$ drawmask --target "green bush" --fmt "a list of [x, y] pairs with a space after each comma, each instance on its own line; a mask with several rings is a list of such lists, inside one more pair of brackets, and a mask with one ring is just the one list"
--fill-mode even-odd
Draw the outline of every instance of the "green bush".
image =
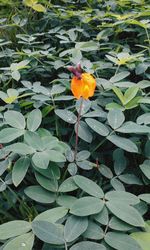
[[[7, 18], [0, 18], [0, 84], [1, 88], [0, 95], [0, 213], [0, 249], [7, 250], [29, 250], [33, 249], [50, 250], [92, 250], [149, 250], [150, 240], [150, 215], [149, 211], [150, 197], [150, 76], [149, 68], [150, 64], [149, 58], [150, 52], [150, 24], [149, 20], [150, 8], [148, 1], [140, 0], [124, 1], [120, 0], [106, 1], [96, 0], [62, 1], [42, 1], [26, 0], [15, 7], [12, 13], [5, 13]], [[71, 85], [72, 73], [68, 70], [69, 66], [77, 67], [80, 62], [82, 70], [94, 76], [97, 86], [94, 95], [88, 99], [81, 98], [77, 100], [71, 92]]]

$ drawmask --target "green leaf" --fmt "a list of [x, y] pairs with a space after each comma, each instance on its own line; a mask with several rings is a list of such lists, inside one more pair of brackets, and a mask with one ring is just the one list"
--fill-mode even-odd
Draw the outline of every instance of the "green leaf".
[[39, 184], [47, 190], [53, 192], [57, 192], [58, 188], [58, 183], [56, 179], [49, 179], [45, 177], [38, 173], [35, 173], [36, 180], [37, 180]]
[[150, 159], [150, 140], [147, 140], [146, 144], [145, 145], [144, 152], [145, 150], [145, 156]]
[[44, 146], [46, 145], [43, 145], [43, 142], [39, 135], [34, 132], [28, 131], [26, 131], [24, 137], [24, 139], [25, 143], [26, 143], [35, 149], [35, 150], [42, 151], [44, 150]]
[[150, 113], [145, 113], [141, 115], [137, 118], [136, 122], [137, 120], [137, 124], [141, 124], [139, 125], [144, 124], [146, 124], [144, 125], [150, 124]]
[[103, 208], [104, 204], [100, 199], [93, 197], [92, 197], [88, 196], [90, 197], [85, 197], [81, 198], [74, 202], [74, 203], [70, 210], [70, 213], [78, 216], [87, 216], [93, 214], [99, 213]]
[[[80, 122], [78, 130], [78, 136], [83, 140], [89, 143], [91, 143], [93, 138], [92, 134], [89, 129], [89, 128], [85, 122], [81, 121]], [[75, 125], [75, 131], [77, 134], [77, 122]]]
[[109, 223], [109, 227], [114, 230], [121, 231], [128, 231], [132, 229], [133, 227], [125, 222], [121, 220], [116, 217], [112, 217]]
[[127, 77], [130, 73], [131, 72], [125, 71], [123, 72], [119, 72], [121, 73], [116, 74], [112, 77], [110, 78], [110, 82], [114, 83], [117, 82], [121, 81], [122, 80]]
[[138, 106], [139, 106], [139, 102], [141, 99], [141, 97], [139, 96], [134, 97], [130, 102], [129, 102], [125, 105], [125, 109], [129, 109], [129, 110], [134, 108]]
[[144, 98], [140, 98], [138, 102], [139, 103], [150, 104], [150, 98], [148, 97], [142, 97]]
[[106, 248], [101, 244], [90, 241], [83, 241], [78, 243], [77, 243], [70, 248], [70, 250], [92, 250], [90, 249], [97, 250], [106, 250]]
[[131, 140], [115, 135], [110, 135], [106, 138], [118, 147], [124, 149], [126, 151], [134, 153], [138, 153], [138, 149], [135, 143], [134, 144]]
[[23, 130], [22, 130], [15, 128], [4, 128], [6, 129], [2, 129], [0, 132], [0, 143], [8, 143], [14, 140], [23, 135], [25, 131]]
[[49, 177], [51, 179], [56, 178], [57, 180], [60, 179], [60, 169], [55, 163], [51, 163], [48, 167], [47, 169], [42, 169], [38, 168], [33, 164], [34, 169], [39, 173], [44, 176], [47, 177]]
[[56, 204], [60, 204], [59, 205], [69, 209], [71, 208], [73, 204], [77, 199], [76, 197], [69, 195], [62, 195], [58, 197], [56, 202], [58, 203]]
[[34, 186], [30, 186], [26, 188], [25, 187], [24, 193], [33, 200], [34, 200], [41, 203], [48, 203], [46, 204], [53, 203], [55, 200], [55, 195], [52, 193], [46, 190], [40, 186], [36, 185]]
[[124, 96], [120, 89], [116, 87], [112, 87], [114, 88], [112, 89], [119, 99], [124, 106]]
[[104, 235], [104, 233], [100, 226], [94, 222], [90, 220], [89, 219], [88, 227], [86, 231], [84, 232], [83, 236], [84, 238], [89, 239], [98, 240], [103, 239]]
[[25, 129], [25, 119], [23, 115], [19, 112], [12, 110], [10, 111], [8, 111], [4, 113], [4, 117], [6, 121], [6, 123], [15, 128], [21, 129]]
[[34, 221], [37, 220], [35, 221], [40, 220], [45, 221], [53, 223], [57, 222], [58, 220], [62, 218], [68, 213], [68, 209], [64, 207], [55, 207], [57, 208], [53, 208], [45, 211], [34, 218]]
[[100, 49], [99, 48], [99, 44], [93, 41], [90, 41], [86, 42], [80, 42], [76, 43], [75, 48], [80, 50], [83, 51], [88, 52], [96, 50]]
[[89, 179], [83, 176], [77, 175], [73, 177], [73, 179], [78, 187], [80, 187], [82, 190], [91, 195], [98, 198], [102, 198], [104, 195], [103, 191], [102, 190], [96, 183]]
[[83, 151], [78, 152], [76, 156], [76, 160], [78, 161], [82, 161], [87, 160], [90, 156], [90, 152], [86, 150], [81, 150]]
[[38, 109], [36, 109], [32, 111], [28, 114], [27, 121], [27, 126], [28, 130], [33, 132], [37, 130], [39, 127], [42, 121], [42, 114], [40, 110]]
[[89, 108], [90, 110], [91, 105], [91, 101], [90, 100], [80, 99], [76, 101], [76, 109], [79, 114], [79, 112], [81, 106], [81, 101], [82, 103], [81, 113], [80, 111], [81, 115], [81, 116], [88, 112]]
[[64, 244], [63, 227], [63, 226], [59, 224], [55, 224], [45, 221], [33, 221], [32, 224], [32, 228], [35, 235], [41, 240], [47, 243], [60, 245], [63, 244]]
[[94, 219], [98, 222], [103, 225], [107, 225], [109, 220], [108, 210], [106, 206], [105, 205], [101, 211], [99, 211], [101, 212], [93, 216]]
[[12, 144], [11, 145], [6, 147], [6, 149], [15, 153], [22, 155], [26, 155], [30, 154], [29, 155], [34, 153], [35, 151], [33, 148], [24, 143], [18, 143], [20, 142]]
[[146, 232], [134, 232], [136, 233], [132, 233], [131, 236], [134, 240], [136, 240], [139, 245], [140, 245], [142, 250], [149, 250], [150, 242], [150, 233]]
[[27, 157], [22, 157], [20, 158], [16, 161], [12, 171], [12, 179], [13, 183], [16, 187], [21, 183], [25, 176], [27, 172], [28, 168], [30, 164], [30, 159]]
[[46, 150], [42, 152], [37, 152], [32, 156], [32, 160], [36, 167], [40, 168], [41, 169], [47, 169], [47, 168], [49, 164], [50, 159], [49, 161], [49, 155], [47, 151]]
[[56, 147], [56, 150], [47, 150], [47, 152], [49, 156], [49, 160], [55, 162], [65, 162], [66, 160], [65, 156], [60, 152], [59, 153], [59, 149], [58, 151]]
[[109, 168], [103, 164], [100, 164], [100, 165], [99, 169], [98, 169], [100, 173], [104, 176], [109, 179], [112, 179], [113, 178], [113, 174], [110, 168]]
[[66, 222], [64, 229], [64, 235], [66, 242], [71, 242], [78, 238], [82, 233], [84, 233], [88, 226], [88, 219], [85, 217], [78, 217], [73, 215], [69, 217]]
[[15, 71], [12, 71], [11, 75], [14, 80], [19, 81], [19, 80], [21, 76], [19, 71], [17, 70], [13, 70]]
[[109, 131], [107, 127], [102, 123], [92, 118], [88, 118], [85, 120], [89, 127], [97, 133], [101, 135], [102, 136], [107, 136], [109, 133]]
[[118, 148], [119, 149], [116, 149], [113, 153], [114, 166], [114, 170], [117, 176], [119, 175], [125, 170], [127, 163], [126, 156], [125, 158], [124, 151], [122, 149]]
[[67, 168], [69, 173], [70, 173], [71, 176], [74, 176], [77, 172], [78, 168], [77, 170], [77, 165], [74, 163], [70, 163], [68, 164], [68, 168]]
[[134, 185], [132, 184], [138, 185], [142, 185], [142, 181], [137, 176], [133, 174], [121, 174], [123, 175], [119, 175], [118, 178], [123, 182], [127, 184]]
[[131, 101], [136, 95], [139, 89], [139, 87], [138, 86], [134, 86], [129, 88], [128, 88], [125, 93], [124, 96], [124, 105], [125, 105]]
[[79, 167], [82, 169], [87, 170], [91, 170], [93, 168], [94, 164], [91, 162], [86, 160], [84, 161], [79, 162], [81, 161], [76, 162], [76, 163], [78, 166]]
[[56, 115], [60, 117], [60, 118], [66, 122], [71, 124], [75, 124], [77, 120], [77, 118], [74, 114], [73, 112], [69, 111], [66, 109], [56, 109], [55, 112]]
[[134, 205], [140, 202], [139, 198], [131, 193], [123, 191], [109, 191], [109, 192], [105, 194], [105, 198], [110, 201], [115, 202], [115, 201], [117, 202], [126, 203], [124, 204]]
[[117, 109], [113, 109], [115, 110], [110, 110], [107, 117], [109, 123], [112, 128], [115, 129], [119, 128], [123, 123], [125, 119], [125, 117], [122, 111]]
[[108, 232], [105, 237], [105, 240], [107, 244], [114, 248], [118, 250], [127, 250], [132, 249], [137, 250], [141, 250], [141, 248], [137, 243], [136, 241], [132, 239], [129, 235], [117, 232]]
[[144, 163], [140, 165], [140, 168], [141, 170], [148, 179], [150, 180], [150, 160], [146, 160], [143, 162]]
[[109, 110], [114, 110], [115, 109], [123, 111], [125, 110], [125, 108], [119, 104], [118, 103], [112, 102], [113, 103], [109, 103], [106, 105], [106, 109]]
[[40, 12], [46, 12], [46, 9], [43, 5], [39, 4], [34, 4], [32, 7], [35, 11]]
[[138, 197], [142, 200], [149, 204], [150, 204], [150, 193], [143, 193], [145, 194], [140, 194]]
[[75, 190], [79, 188], [78, 187], [75, 183], [73, 179], [73, 177], [70, 177], [66, 179], [60, 186], [58, 192], [70, 192]]
[[110, 211], [118, 218], [126, 222], [127, 223], [136, 227], [144, 227], [144, 221], [143, 219], [137, 210], [131, 206], [127, 205], [123, 202], [117, 201], [110, 201], [106, 203], [106, 204]]
[[124, 133], [134, 133], [139, 134], [150, 133], [150, 127], [143, 125], [139, 125], [131, 121], [127, 122], [125, 122], [121, 127], [116, 130], [117, 132]]
[[22, 250], [32, 250], [33, 248], [32, 249], [34, 242], [34, 234], [30, 232], [31, 233], [23, 234], [9, 241], [8, 242], [4, 247], [3, 250], [10, 250], [14, 249], [19, 250], [17, 249]]
[[115, 177], [113, 179], [112, 178], [110, 182], [111, 184], [114, 189], [114, 190], [119, 191], [125, 191], [125, 188], [123, 184]]
[[39, 0], [24, 0], [23, 2], [26, 6], [31, 7], [32, 7], [32, 5], [36, 4], [38, 1]]
[[31, 230], [31, 224], [29, 222], [21, 220], [13, 220], [15, 221], [11, 221], [0, 225], [0, 240], [4, 240], [20, 235], [25, 233]]

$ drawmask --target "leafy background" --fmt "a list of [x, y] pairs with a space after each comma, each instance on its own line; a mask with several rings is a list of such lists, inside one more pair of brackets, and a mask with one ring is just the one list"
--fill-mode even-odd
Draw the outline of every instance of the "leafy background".
[[[149, 59], [150, 51], [149, 19], [150, 11], [149, 1], [138, 0], [126, 1], [96, 1], [92, 0], [70, 1], [44, 1], [25, 0], [24, 2], [7, 0], [0, 3], [0, 66], [0, 169], [0, 242], [2, 250], [23, 249], [28, 250], [32, 249], [53, 250], [61, 249], [80, 250], [88, 249], [107, 250], [115, 249], [119, 250], [140, 249], [149, 250], [150, 238], [150, 216], [149, 212], [150, 194], [150, 101], [149, 93], [150, 85]], [[70, 83], [71, 75], [66, 67], [70, 65], [75, 65], [80, 62], [83, 70], [92, 74], [96, 77], [97, 87], [94, 97], [89, 100], [83, 102], [78, 134], [79, 138], [78, 153], [74, 159], [75, 136], [81, 100], [75, 100], [70, 91]]]

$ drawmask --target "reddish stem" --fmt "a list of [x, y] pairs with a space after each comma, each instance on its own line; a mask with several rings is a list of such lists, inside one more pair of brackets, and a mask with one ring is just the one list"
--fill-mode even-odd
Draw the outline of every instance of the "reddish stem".
[[82, 109], [83, 105], [83, 99], [82, 97], [81, 101], [78, 115], [77, 120], [76, 135], [75, 142], [75, 146], [74, 159], [76, 162], [76, 157], [78, 149], [78, 144], [79, 136], [78, 138], [79, 128], [80, 122]]

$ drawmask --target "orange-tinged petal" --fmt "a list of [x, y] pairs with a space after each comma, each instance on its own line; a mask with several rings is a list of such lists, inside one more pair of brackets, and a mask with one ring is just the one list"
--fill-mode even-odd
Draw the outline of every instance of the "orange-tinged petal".
[[90, 95], [90, 90], [88, 85], [85, 85], [83, 89], [82, 96], [84, 99], [88, 99]]
[[72, 78], [71, 85], [71, 90], [74, 96], [78, 99], [81, 97], [85, 98], [83, 99], [88, 99], [88, 98], [93, 96], [94, 94], [94, 93], [96, 86], [96, 81], [95, 79], [91, 74], [87, 73], [82, 73], [81, 75], [81, 79], [79, 79], [79, 78], [75, 76]]
[[91, 97], [95, 94], [94, 93], [96, 86], [96, 81], [92, 75], [88, 73], [83, 73], [82, 75], [82, 79], [84, 84], [88, 85], [89, 89], [89, 97]]
[[83, 85], [82, 80], [77, 78], [78, 77], [73, 77], [71, 83], [71, 90], [74, 96], [78, 99], [82, 96], [82, 91]]

